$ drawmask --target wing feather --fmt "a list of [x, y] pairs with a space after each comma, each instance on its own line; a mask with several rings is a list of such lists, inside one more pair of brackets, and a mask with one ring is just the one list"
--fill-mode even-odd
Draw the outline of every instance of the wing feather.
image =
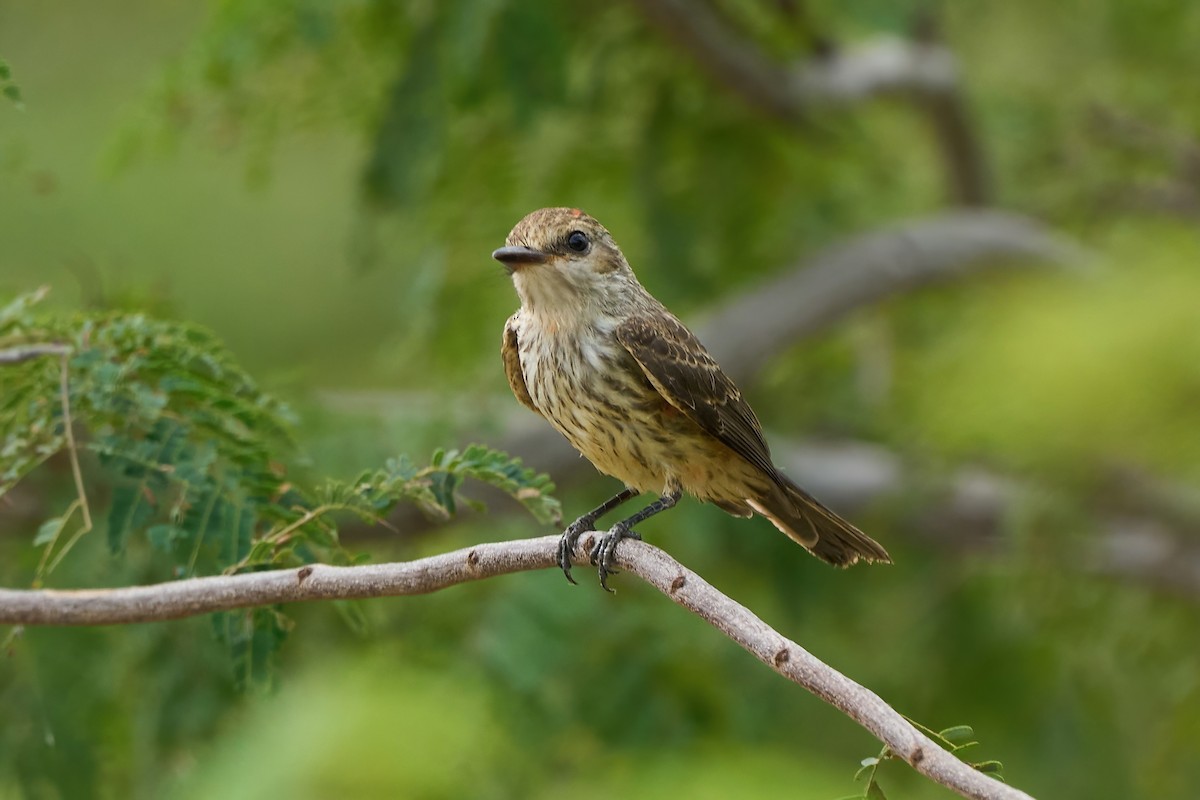
[[696, 337], [680, 322], [664, 310], [664, 315], [632, 317], [617, 327], [616, 338], [637, 362], [654, 387], [664, 398], [707, 432], [772, 478], [777, 476], [759, 421], [737, 387], [723, 372]]
[[517, 399], [528, 408], [540, 414], [542, 414], [534, 403], [524, 379], [520, 359], [520, 348], [518, 334], [520, 311], [511, 315], [505, 324], [501, 352], [505, 373], [511, 388]]

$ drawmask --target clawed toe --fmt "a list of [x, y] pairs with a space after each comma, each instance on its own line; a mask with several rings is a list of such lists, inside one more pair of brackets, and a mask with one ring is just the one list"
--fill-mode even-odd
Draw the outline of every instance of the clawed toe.
[[572, 566], [571, 557], [579, 537], [584, 533], [594, 529], [595, 520], [587, 514], [574, 521], [563, 533], [558, 545], [557, 556], [558, 563], [568, 581], [573, 584], [577, 583], [572, 576], [571, 572]]
[[572, 584], [577, 583], [572, 576], [571, 571], [572, 568], [571, 557], [575, 544], [578, 538], [578, 534], [572, 534], [569, 528], [559, 540], [557, 551], [557, 561], [567, 580]]
[[605, 591], [614, 592], [607, 584], [607, 576], [618, 574], [615, 564], [615, 556], [616, 548], [620, 541], [627, 538], [640, 539], [640, 535], [623, 524], [619, 523], [597, 540], [590, 553], [590, 563], [597, 568], [601, 586]]
[[[621, 540], [628, 538], [641, 539], [640, 535], [632, 529], [628, 520], [616, 524], [606, 533], [598, 537], [590, 550], [590, 563], [597, 568], [601, 586], [608, 592], [614, 592], [607, 584], [608, 576], [617, 574], [615, 554], [617, 546]], [[579, 537], [584, 533], [594, 531], [595, 519], [594, 515], [584, 515], [567, 527], [559, 541], [557, 551], [557, 562], [569, 583], [577, 584], [572, 575], [572, 556]]]

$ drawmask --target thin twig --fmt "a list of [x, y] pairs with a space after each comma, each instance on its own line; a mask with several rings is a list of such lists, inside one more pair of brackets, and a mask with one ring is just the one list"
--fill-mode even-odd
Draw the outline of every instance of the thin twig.
[[70, 406], [69, 381], [69, 350], [62, 354], [61, 362], [60, 381], [61, 400], [64, 422], [64, 430], [76, 491], [81, 504], [84, 526], [84, 532], [90, 531], [93, 526], [90, 510], [83, 482], [76, 442], [73, 431], [73, 423]]
[[0, 349], [0, 365], [6, 365], [19, 363], [48, 355], [61, 356], [68, 356], [71, 352], [71, 346], [51, 343], [41, 344], [26, 345]]
[[37, 589], [42, 586], [44, 576], [52, 570], [47, 568], [52, 553], [65, 527], [80, 505], [79, 499], [75, 498], [58, 519], [58, 523], [53, 536], [46, 545], [39, 560], [32, 585]]
[[[81, 538], [93, 529], [93, 523], [78, 457], [78, 450], [73, 430], [73, 420], [70, 403], [69, 366], [71, 349], [66, 347], [60, 351], [60, 399], [63, 415], [64, 435], [77, 496], [60, 519], [59, 526], [44, 552], [35, 573], [34, 586], [41, 586], [45, 576], [52, 572]], [[69, 520], [77, 508], [82, 512], [82, 523], [80, 527], [57, 553], [52, 560], [48, 560]]]
[[[540, 538], [483, 544], [410, 562], [340, 567], [315, 564], [293, 569], [191, 579], [157, 585], [111, 589], [65, 591], [0, 589], [0, 624], [49, 625], [101, 625], [169, 620], [212, 612], [296, 601], [368, 598], [430, 593], [456, 584], [522, 571], [556, 567], [557, 534]], [[772, 669], [848, 715], [920, 773], [965, 797], [981, 800], [1031, 800], [1029, 795], [976, 771], [923, 734], [875, 694], [830, 667], [656, 547], [629, 539], [617, 551], [618, 564], [711, 624]], [[593, 543], [593, 536], [583, 536], [572, 559], [583, 564]]]

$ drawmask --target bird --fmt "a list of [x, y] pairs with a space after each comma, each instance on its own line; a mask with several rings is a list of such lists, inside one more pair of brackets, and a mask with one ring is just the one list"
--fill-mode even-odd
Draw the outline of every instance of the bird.
[[742, 394], [693, 333], [642, 286], [610, 232], [593, 217], [576, 208], [556, 207], [533, 211], [518, 222], [492, 257], [508, 271], [521, 304], [504, 325], [501, 354], [506, 376], [517, 401], [543, 417], [601, 472], [622, 481], [625, 487], [607, 501], [579, 517], [564, 530], [557, 547], [557, 563], [572, 584], [572, 554], [581, 534], [594, 530], [598, 519], [641, 493], [656, 493], [658, 498], [596, 538], [589, 555], [604, 590], [615, 569], [616, 547], [625, 538], [641, 539], [633, 526], [677, 504], [684, 492], [740, 518], [759, 514], [822, 561], [842, 568], [860, 561], [891, 563], [885, 549], [796, 484], [775, 465], [759, 421]]

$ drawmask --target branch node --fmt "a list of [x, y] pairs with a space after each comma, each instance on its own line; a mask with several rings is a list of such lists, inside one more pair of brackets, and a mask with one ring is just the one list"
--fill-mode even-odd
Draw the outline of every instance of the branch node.
[[468, 566], [474, 569], [478, 567], [480, 560], [480, 558], [476, 550], [472, 549], [467, 555], [466, 559]]
[[307, 566], [300, 568], [297, 572], [297, 584], [303, 584], [306, 579], [311, 576], [313, 570], [313, 566]]
[[674, 578], [670, 586], [670, 592], [673, 594], [679, 591], [686, 583], [686, 577], [681, 574]]
[[925, 758], [925, 754], [923, 749], [919, 745], [912, 753], [909, 760], [909, 763], [914, 766], [920, 764]]
[[776, 652], [773, 658], [773, 663], [776, 668], [780, 668], [790, 660], [790, 654], [786, 648], [783, 648]]

